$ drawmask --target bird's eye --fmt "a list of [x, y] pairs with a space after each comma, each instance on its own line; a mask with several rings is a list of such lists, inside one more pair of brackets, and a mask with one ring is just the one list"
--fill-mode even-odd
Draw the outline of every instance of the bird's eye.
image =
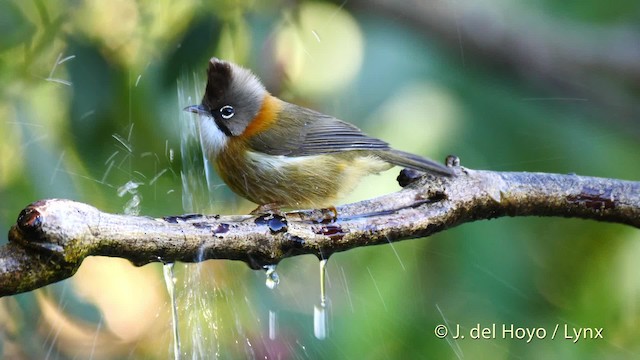
[[235, 112], [233, 107], [228, 105], [226, 105], [221, 108], [220, 109], [220, 113], [223, 119], [228, 119], [232, 117], [233, 117]]

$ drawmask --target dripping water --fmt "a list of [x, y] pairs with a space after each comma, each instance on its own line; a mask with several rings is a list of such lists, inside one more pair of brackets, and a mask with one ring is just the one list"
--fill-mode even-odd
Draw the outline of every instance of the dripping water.
[[327, 317], [326, 284], [326, 266], [328, 259], [322, 259], [319, 264], [320, 266], [320, 304], [315, 306], [314, 307], [314, 335], [317, 339], [322, 340], [327, 337]]
[[[270, 290], [275, 290], [280, 282], [280, 278], [276, 271], [277, 266], [276, 264], [264, 265], [265, 273], [266, 277], [265, 284]], [[268, 329], [269, 339], [275, 340], [277, 336], [277, 313], [272, 309], [269, 310], [268, 325]]]
[[266, 265], [264, 266], [266, 277], [265, 285], [270, 289], [273, 290], [277, 287], [280, 281], [279, 276], [276, 271], [276, 269], [277, 265], [273, 264], [271, 265]]
[[176, 280], [174, 274], [174, 263], [167, 263], [163, 265], [163, 271], [165, 283], [171, 300], [172, 327], [173, 341], [173, 345], [174, 359], [176, 360], [180, 359], [180, 338], [178, 328], [177, 301], [176, 303], [175, 286]]
[[277, 336], [277, 330], [278, 332], [277, 325], [277, 313], [273, 310], [269, 309], [269, 325], [268, 329], [269, 339], [271, 340], [275, 340]]

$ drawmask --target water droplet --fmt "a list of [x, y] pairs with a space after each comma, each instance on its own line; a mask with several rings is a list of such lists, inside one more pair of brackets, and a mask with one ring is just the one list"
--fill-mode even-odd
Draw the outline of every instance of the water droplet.
[[137, 192], [137, 188], [143, 183], [140, 183], [132, 181], [128, 181], [128, 182], [121, 186], [117, 189], [117, 194], [119, 197], [123, 197], [126, 193], [132, 194], [136, 194]]
[[326, 339], [327, 335], [327, 326], [326, 307], [321, 305], [320, 306], [316, 305], [314, 308], [314, 335], [317, 339], [322, 340]]
[[124, 211], [125, 215], [138, 215], [140, 212], [140, 207], [142, 199], [141, 195], [135, 194], [134, 194], [130, 200], [126, 203], [124, 207]]
[[128, 181], [128, 182], [121, 186], [117, 189], [117, 193], [118, 197], [123, 197], [128, 194], [132, 196], [130, 200], [125, 204], [124, 209], [124, 213], [127, 215], [138, 215], [140, 211], [140, 207], [142, 199], [141, 195], [138, 194], [138, 187], [144, 184], [132, 181]]
[[276, 271], [276, 269], [277, 265], [273, 264], [271, 265], [265, 265], [264, 268], [265, 269], [266, 279], [265, 283], [268, 288], [272, 290], [276, 288], [280, 281], [279, 276]]
[[268, 213], [270, 214], [265, 214], [260, 216], [253, 221], [258, 225], [267, 225], [269, 228], [272, 234], [274, 234], [288, 231], [288, 224], [287, 219], [283, 216], [276, 214]]

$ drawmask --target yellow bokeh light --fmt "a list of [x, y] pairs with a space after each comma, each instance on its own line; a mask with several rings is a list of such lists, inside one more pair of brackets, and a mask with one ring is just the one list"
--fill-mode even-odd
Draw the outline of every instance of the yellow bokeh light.
[[161, 282], [154, 268], [150, 266], [137, 268], [127, 261], [115, 258], [95, 257], [89, 257], [83, 261], [82, 266], [76, 274], [73, 279], [78, 295], [97, 306], [104, 316], [104, 320], [108, 328], [116, 335], [124, 340], [130, 340], [142, 337], [155, 323], [156, 315], [166, 301], [166, 294]]
[[80, 31], [86, 34], [91, 38], [99, 40], [103, 45], [103, 49], [111, 57], [127, 65], [138, 65], [143, 66], [149, 62], [149, 58], [154, 57], [168, 45], [174, 37], [179, 36], [187, 26], [188, 20], [196, 7], [196, 3], [192, 1], [181, 1], [177, 2], [167, 0], [140, 2], [132, 0], [117, 0], [109, 1], [87, 0], [77, 9], [76, 25]]
[[364, 39], [360, 28], [354, 18], [347, 12], [333, 4], [323, 3], [304, 3], [295, 15], [287, 16], [276, 32], [275, 43], [276, 56], [278, 63], [283, 64], [288, 78], [293, 89], [307, 95], [315, 95], [333, 91], [348, 84], [359, 71], [363, 59], [364, 47]]

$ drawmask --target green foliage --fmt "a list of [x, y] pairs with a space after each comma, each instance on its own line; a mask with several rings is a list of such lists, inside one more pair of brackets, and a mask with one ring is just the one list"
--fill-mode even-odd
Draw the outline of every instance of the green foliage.
[[28, 21], [18, 7], [13, 2], [0, 2], [0, 31], [3, 35], [0, 40], [0, 51], [5, 51], [18, 45], [28, 43], [33, 35], [35, 30], [33, 24]]

